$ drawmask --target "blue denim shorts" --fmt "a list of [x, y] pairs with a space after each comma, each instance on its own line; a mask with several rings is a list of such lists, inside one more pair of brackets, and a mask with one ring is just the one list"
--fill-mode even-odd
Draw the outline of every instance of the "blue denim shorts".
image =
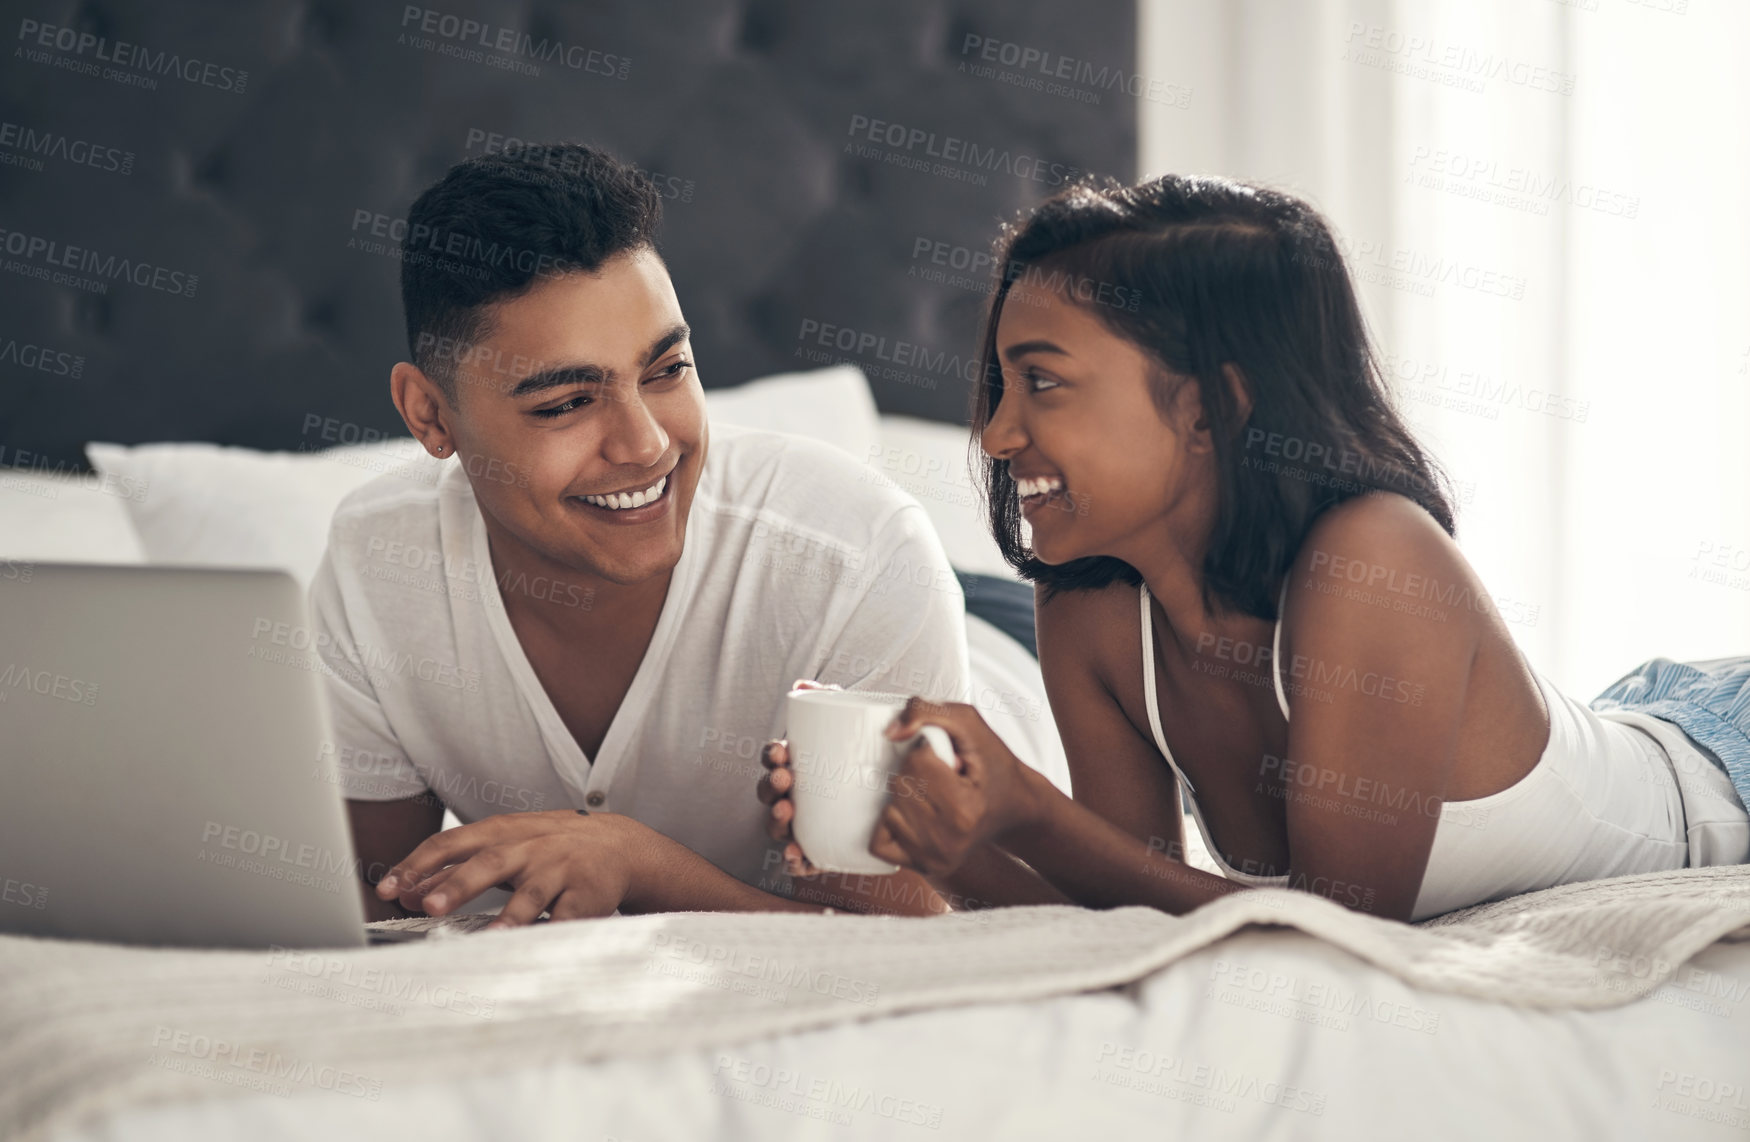
[[1604, 690], [1588, 704], [1595, 710], [1618, 709], [1638, 712], [1674, 723], [1727, 773], [1741, 800], [1750, 807], [1750, 656], [1681, 663], [1663, 658], [1649, 660]]

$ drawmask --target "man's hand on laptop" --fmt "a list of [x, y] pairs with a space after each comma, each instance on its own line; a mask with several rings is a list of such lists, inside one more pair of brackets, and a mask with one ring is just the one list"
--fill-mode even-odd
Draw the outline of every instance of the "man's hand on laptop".
[[548, 912], [554, 920], [608, 916], [617, 910], [640, 911], [647, 881], [683, 847], [628, 816], [560, 810], [501, 814], [432, 835], [381, 879], [375, 890], [382, 900], [398, 899], [406, 909], [439, 917], [455, 911], [489, 888], [502, 885], [513, 894], [489, 928], [527, 925]]

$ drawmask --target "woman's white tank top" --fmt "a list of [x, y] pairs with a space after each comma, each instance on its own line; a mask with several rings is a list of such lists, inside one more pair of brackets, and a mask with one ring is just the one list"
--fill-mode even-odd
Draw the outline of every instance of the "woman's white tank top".
[[[1439, 803], [1435, 838], [1411, 917], [1415, 921], [1467, 906], [1566, 883], [1708, 864], [1740, 863], [1750, 860], [1750, 819], [1725, 774], [1675, 725], [1630, 711], [1596, 711], [1569, 698], [1533, 670], [1551, 724], [1547, 744], [1537, 764], [1513, 786], [1479, 799]], [[1289, 876], [1250, 876], [1231, 867], [1209, 832], [1190, 781], [1173, 759], [1161, 729], [1155, 681], [1153, 629], [1149, 590], [1140, 588], [1144, 689], [1155, 744], [1181, 783], [1192, 816], [1213, 859], [1230, 880], [1255, 886], [1285, 886]], [[1280, 669], [1281, 615], [1287, 597], [1285, 581], [1273, 641], [1271, 668], [1278, 702], [1285, 719], [1290, 715]], [[1365, 807], [1384, 814], [1435, 811], [1397, 792], [1393, 801]], [[1286, 781], [1298, 772], [1285, 766]]]

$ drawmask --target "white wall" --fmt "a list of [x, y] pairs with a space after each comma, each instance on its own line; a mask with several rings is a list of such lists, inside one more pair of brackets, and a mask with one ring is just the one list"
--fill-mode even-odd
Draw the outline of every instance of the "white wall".
[[1141, 0], [1138, 70], [1193, 89], [1188, 108], [1142, 102], [1139, 163], [1143, 173], [1214, 173], [1268, 182], [1313, 200], [1344, 237], [1370, 324], [1393, 367], [1401, 408], [1463, 488], [1458, 539], [1496, 597], [1534, 667], [1584, 701], [1646, 657], [1699, 658], [1750, 653], [1750, 137], [1750, 3], [1714, 0]]

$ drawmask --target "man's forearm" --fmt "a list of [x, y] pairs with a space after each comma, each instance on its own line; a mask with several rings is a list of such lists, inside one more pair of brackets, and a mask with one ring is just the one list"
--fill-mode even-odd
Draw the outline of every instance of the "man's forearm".
[[791, 901], [742, 882], [678, 842], [651, 829], [646, 861], [633, 878], [633, 887], [619, 907], [623, 914], [700, 911], [821, 911], [817, 908]]

